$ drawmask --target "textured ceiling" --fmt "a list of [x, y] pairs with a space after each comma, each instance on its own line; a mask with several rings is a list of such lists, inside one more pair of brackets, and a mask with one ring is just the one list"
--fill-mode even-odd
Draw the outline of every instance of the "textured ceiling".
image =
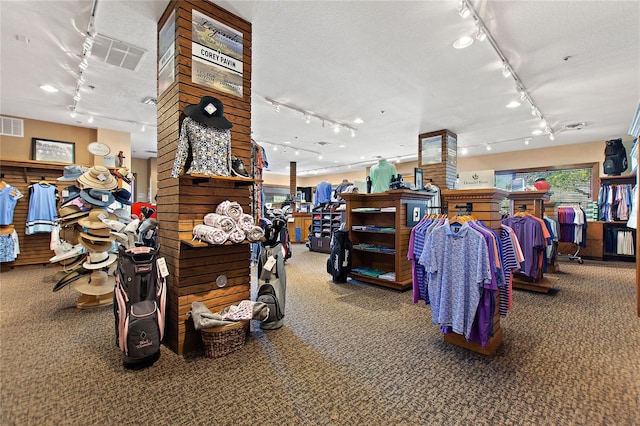
[[[252, 92], [252, 130], [254, 139], [268, 149], [269, 170], [286, 174], [289, 161], [296, 161], [298, 173], [335, 172], [350, 167], [362, 167], [379, 156], [390, 158], [417, 156], [417, 134], [446, 128], [458, 134], [458, 148], [468, 147], [469, 155], [485, 155], [487, 143], [494, 153], [625, 137], [640, 97], [640, 1], [476, 1], [472, 4], [556, 135], [554, 142], [546, 135], [534, 136], [530, 133], [541, 126], [527, 104], [508, 110], [504, 105], [517, 98], [514, 79], [501, 76], [501, 60], [486, 39], [460, 51], [452, 48], [453, 41], [463, 34], [474, 35], [473, 18], [462, 19], [457, 12], [458, 1], [217, 1], [213, 2], [253, 23]], [[90, 60], [77, 119], [71, 119], [67, 107], [72, 103], [80, 55], [91, 8], [91, 1], [0, 1], [2, 45], [1, 105], [3, 114], [132, 132], [133, 157], [146, 158], [155, 150], [155, 127], [141, 133], [137, 123], [155, 124], [155, 107], [141, 104], [143, 97], [156, 95], [156, 23], [168, 2], [99, 0], [96, 15], [97, 32], [139, 46], [149, 51], [138, 70], [133, 72]], [[266, 98], [357, 128], [355, 138], [345, 131], [335, 134], [328, 124], [314, 118], [307, 124], [302, 113], [282, 106], [279, 113]], [[47, 82], [61, 89], [57, 94], [46, 94], [37, 87]], [[566, 126], [585, 122], [583, 130], [568, 130]], [[16, 39], [16, 35], [29, 36], [30, 44]], [[97, 117], [92, 125], [86, 122], [89, 113]], [[351, 122], [355, 117], [365, 120], [361, 125]]]

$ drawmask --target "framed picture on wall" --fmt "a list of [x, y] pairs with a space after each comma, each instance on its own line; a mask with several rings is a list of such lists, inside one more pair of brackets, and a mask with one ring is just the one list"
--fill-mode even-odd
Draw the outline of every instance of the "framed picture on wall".
[[31, 155], [32, 160], [47, 162], [55, 162], [69, 164], [75, 164], [75, 143], [37, 138], [32, 138]]

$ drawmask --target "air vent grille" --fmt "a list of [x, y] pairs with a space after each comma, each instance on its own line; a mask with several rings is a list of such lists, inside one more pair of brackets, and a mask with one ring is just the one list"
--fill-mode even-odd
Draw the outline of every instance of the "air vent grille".
[[146, 50], [118, 40], [99, 34], [95, 37], [91, 53], [91, 57], [106, 63], [133, 71], [137, 70], [142, 60], [146, 54]]
[[1, 117], [1, 125], [0, 134], [7, 136], [24, 137], [24, 121], [21, 119], [5, 117]]

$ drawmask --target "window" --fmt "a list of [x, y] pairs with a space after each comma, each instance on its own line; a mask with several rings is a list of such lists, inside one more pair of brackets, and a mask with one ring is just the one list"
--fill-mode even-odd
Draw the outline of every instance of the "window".
[[549, 192], [551, 202], [564, 203], [585, 203], [594, 199], [594, 179], [597, 174], [597, 164], [582, 164], [578, 165], [559, 166], [552, 169], [528, 169], [512, 171], [497, 171], [495, 177], [495, 183], [496, 187], [504, 190], [511, 191], [514, 183], [519, 183], [523, 181], [525, 188], [533, 188], [536, 179], [543, 178], [550, 184], [551, 188]]

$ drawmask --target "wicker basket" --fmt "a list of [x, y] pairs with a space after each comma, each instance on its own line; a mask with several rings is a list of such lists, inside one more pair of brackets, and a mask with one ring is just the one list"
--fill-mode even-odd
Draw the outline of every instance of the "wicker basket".
[[217, 327], [205, 328], [200, 330], [205, 351], [205, 356], [211, 358], [217, 358], [228, 354], [241, 348], [245, 343], [247, 335], [249, 331], [249, 321], [238, 321], [237, 323]]

